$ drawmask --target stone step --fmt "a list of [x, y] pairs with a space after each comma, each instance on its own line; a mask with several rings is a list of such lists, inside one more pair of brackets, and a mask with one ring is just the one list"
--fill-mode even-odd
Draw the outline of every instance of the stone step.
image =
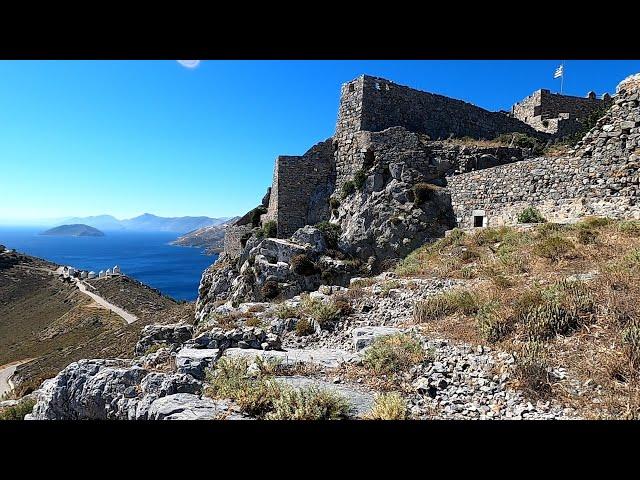
[[341, 364], [350, 362], [359, 358], [358, 355], [349, 352], [345, 350], [325, 348], [315, 349], [293, 349], [286, 351], [269, 350], [269, 351], [251, 349], [232, 348], [225, 350], [223, 356], [233, 358], [246, 358], [250, 360], [258, 357], [264, 360], [280, 361], [284, 365], [292, 365], [302, 363], [306, 363], [315, 365], [326, 368], [338, 368]]

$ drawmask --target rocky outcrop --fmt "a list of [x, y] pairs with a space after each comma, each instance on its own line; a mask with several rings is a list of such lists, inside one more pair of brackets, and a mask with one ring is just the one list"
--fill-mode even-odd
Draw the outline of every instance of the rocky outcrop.
[[144, 327], [141, 333], [141, 339], [136, 343], [135, 352], [136, 355], [144, 355], [148, 349], [156, 345], [166, 346], [172, 348], [177, 346], [185, 342], [191, 338], [193, 334], [193, 327], [188, 324], [170, 324], [166, 325], [156, 324], [152, 324]]
[[237, 303], [256, 301], [268, 301], [278, 298], [283, 299], [290, 298], [302, 292], [316, 290], [321, 284], [346, 285], [351, 277], [360, 270], [358, 262], [333, 258], [323, 233], [315, 227], [305, 226], [294, 233], [290, 239], [270, 238], [259, 239], [254, 237], [248, 240], [244, 251], [236, 261], [224, 255], [203, 274], [199, 289], [199, 296], [196, 306], [196, 321], [202, 322], [211, 315], [217, 301], [230, 301]]

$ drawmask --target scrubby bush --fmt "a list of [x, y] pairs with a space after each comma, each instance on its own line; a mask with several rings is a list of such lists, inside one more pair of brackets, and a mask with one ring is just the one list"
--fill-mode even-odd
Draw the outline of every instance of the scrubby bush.
[[356, 187], [354, 181], [350, 180], [347, 180], [343, 185], [341, 191], [341, 198], [344, 199], [356, 191]]
[[262, 416], [273, 409], [273, 401], [279, 394], [278, 384], [260, 376], [254, 378], [247, 373], [249, 363], [247, 359], [235, 359], [223, 357], [216, 363], [214, 372], [209, 373], [207, 377], [208, 386], [205, 390], [205, 394], [217, 398], [223, 398], [232, 400], [246, 413], [253, 416]]
[[32, 412], [34, 406], [36, 402], [32, 399], [24, 399], [14, 406], [8, 407], [3, 408], [5, 409], [0, 409], [0, 420], [23, 420], [26, 415]]
[[333, 306], [338, 310], [340, 316], [346, 316], [352, 314], [354, 310], [348, 298], [345, 294], [335, 294], [332, 299]]
[[619, 231], [628, 235], [638, 235], [640, 232], [640, 221], [634, 221], [623, 221], [618, 224], [618, 229]]
[[518, 215], [517, 220], [520, 223], [526, 224], [533, 223], [543, 223], [547, 221], [542, 215], [536, 208], [532, 207], [527, 207]]
[[495, 140], [508, 146], [531, 149], [533, 154], [540, 154], [544, 151], [545, 144], [536, 138], [520, 133], [510, 133], [508, 134], [500, 134]]
[[371, 410], [367, 415], [366, 418], [372, 420], [405, 420], [408, 416], [408, 411], [406, 402], [398, 392], [391, 392], [378, 395], [374, 400], [374, 404]]
[[421, 204], [427, 201], [432, 199], [434, 194], [438, 189], [438, 187], [432, 184], [426, 183], [418, 183], [412, 186], [412, 190], [415, 204]]
[[295, 332], [297, 336], [307, 336], [313, 334], [315, 330], [311, 322], [305, 318], [301, 318], [296, 324], [295, 328]]
[[258, 327], [262, 326], [262, 322], [259, 318], [255, 316], [251, 316], [246, 319], [245, 324], [246, 326], [253, 327]]
[[566, 335], [585, 325], [593, 322], [595, 318], [595, 300], [592, 293], [583, 283], [575, 281], [569, 282], [564, 281], [540, 291], [538, 302], [533, 297], [529, 297], [531, 302], [528, 308], [520, 310], [519, 315], [525, 326], [527, 336], [532, 340], [545, 340], [553, 338], [558, 335]]
[[299, 308], [290, 306], [285, 304], [286, 303], [281, 303], [275, 307], [274, 312], [277, 318], [282, 319], [294, 318], [298, 318], [300, 314]]
[[558, 261], [565, 256], [574, 250], [575, 247], [571, 241], [558, 235], [552, 235], [540, 240], [534, 247], [533, 252], [538, 256], [549, 259], [553, 261]]
[[336, 198], [335, 197], [331, 197], [329, 200], [329, 204], [331, 209], [334, 210], [338, 209], [340, 205], [340, 201]]
[[261, 288], [261, 293], [263, 297], [270, 300], [275, 298], [279, 295], [280, 291], [279, 285], [276, 281], [272, 280], [267, 280]]
[[425, 301], [416, 302], [414, 309], [414, 320], [418, 323], [426, 322], [437, 319], [458, 312], [468, 315], [476, 313], [479, 307], [478, 299], [476, 295], [466, 290], [452, 290], [428, 297]]
[[273, 410], [266, 415], [266, 419], [273, 420], [335, 420], [348, 418], [353, 411], [353, 409], [349, 403], [344, 397], [337, 393], [312, 387], [298, 389], [283, 387], [279, 395], [273, 402]]
[[579, 243], [584, 245], [596, 243], [598, 237], [597, 232], [592, 229], [588, 228], [580, 228], [577, 233], [576, 236]]
[[258, 238], [273, 238], [277, 237], [277, 223], [274, 221], [266, 221], [262, 227], [256, 234]]
[[338, 249], [338, 240], [340, 236], [341, 232], [341, 226], [325, 221], [319, 223], [314, 226], [321, 231], [325, 240], [329, 249]]
[[532, 341], [527, 343], [515, 354], [515, 374], [524, 390], [532, 394], [543, 395], [550, 393], [551, 389], [549, 379], [547, 357], [545, 346], [541, 342]]
[[292, 257], [291, 260], [291, 266], [294, 272], [299, 275], [308, 276], [318, 273], [318, 270], [314, 262], [310, 260], [306, 254], [300, 254]]
[[301, 308], [304, 314], [305, 315], [314, 320], [323, 328], [334, 322], [340, 318], [340, 310], [332, 303], [326, 303], [316, 299], [312, 299], [310, 296], [306, 295], [302, 297]]
[[504, 315], [498, 303], [494, 301], [483, 304], [478, 311], [476, 317], [477, 324], [481, 335], [486, 341], [495, 342], [502, 340], [513, 330], [513, 324], [508, 317]]
[[353, 184], [357, 190], [362, 190], [364, 187], [366, 180], [367, 176], [364, 170], [360, 169], [361, 170], [358, 170], [354, 176]]
[[375, 338], [370, 346], [365, 350], [364, 365], [376, 374], [391, 374], [403, 371], [408, 369], [412, 366], [421, 363], [426, 357], [425, 352], [419, 340], [407, 334], [395, 334]]

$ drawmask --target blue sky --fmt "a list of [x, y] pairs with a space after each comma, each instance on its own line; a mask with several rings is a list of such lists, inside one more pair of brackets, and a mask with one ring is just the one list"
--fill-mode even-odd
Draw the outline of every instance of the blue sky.
[[[365, 72], [420, 89], [462, 99], [491, 110], [506, 109], [539, 87], [558, 91], [560, 82], [551, 77], [560, 60], [531, 61], [203, 61], [197, 68], [187, 69], [175, 61], [0, 61], [0, 220], [9, 224], [42, 218], [109, 213], [124, 219], [146, 212], [164, 216], [200, 215], [227, 216], [244, 213], [258, 203], [271, 182], [275, 156], [301, 154], [314, 144], [332, 135], [335, 124], [341, 84]], [[567, 61], [564, 92], [581, 96], [590, 90], [613, 93], [619, 80], [640, 70], [640, 61]]]

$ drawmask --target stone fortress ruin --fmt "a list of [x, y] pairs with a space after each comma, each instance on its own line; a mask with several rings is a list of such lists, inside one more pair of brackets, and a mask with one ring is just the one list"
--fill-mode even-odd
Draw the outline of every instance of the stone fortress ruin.
[[[603, 169], [597, 165], [591, 166], [576, 158], [525, 160], [533, 155], [526, 148], [488, 147], [442, 142], [447, 139], [467, 137], [478, 140], [490, 140], [504, 134], [519, 133], [544, 141], [553, 140], [578, 132], [587, 117], [614, 102], [608, 93], [598, 99], [593, 91], [583, 98], [557, 94], [541, 89], [513, 106], [511, 112], [492, 112], [463, 101], [402, 86], [381, 78], [363, 75], [342, 85], [336, 130], [333, 137], [317, 144], [302, 156], [280, 156], [276, 159], [272, 185], [266, 195], [258, 218], [250, 212], [226, 230], [225, 253], [232, 257], [239, 255], [251, 231], [268, 221], [276, 222], [278, 238], [287, 238], [303, 226], [333, 220], [330, 200], [357, 172], [382, 162], [382, 172], [366, 176], [366, 190], [374, 192], [384, 184], [384, 172], [401, 180], [404, 167], [420, 172], [418, 180], [433, 183], [447, 188], [458, 225], [466, 227], [494, 225], [512, 222], [516, 210], [526, 203], [545, 204], [543, 209], [553, 217], [554, 206], [587, 214], [589, 209], [578, 208], [579, 198], [588, 188], [575, 189], [576, 169], [586, 168], [585, 181], [590, 182], [589, 169]], [[552, 170], [559, 174], [568, 169], [574, 173], [551, 179]], [[634, 143], [638, 127], [634, 125], [632, 134]], [[605, 182], [596, 183], [596, 189]]]
[[[327, 285], [346, 286], [351, 278], [384, 271], [412, 251], [430, 241], [443, 237], [449, 229], [515, 225], [519, 214], [527, 207], [536, 207], [548, 220], [567, 224], [587, 215], [640, 219], [639, 193], [640, 141], [640, 79], [636, 76], [621, 82], [614, 96], [589, 94], [584, 99], [547, 93], [543, 89], [515, 105], [510, 112], [491, 112], [460, 100], [403, 87], [384, 79], [363, 75], [343, 85], [335, 133], [300, 156], [279, 156], [275, 162], [273, 181], [259, 205], [226, 229], [223, 254], [202, 274], [196, 311], [197, 318], [207, 318], [218, 301], [246, 302], [286, 298]], [[563, 140], [564, 152], [552, 156], [543, 148]]]

